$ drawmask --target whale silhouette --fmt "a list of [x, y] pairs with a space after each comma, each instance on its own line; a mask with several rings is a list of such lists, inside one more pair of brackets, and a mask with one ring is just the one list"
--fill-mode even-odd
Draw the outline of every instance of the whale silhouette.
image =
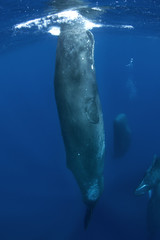
[[149, 194], [149, 200], [147, 208], [147, 223], [148, 235], [148, 239], [154, 239], [159, 230], [160, 233], [160, 158], [156, 155], [154, 155], [154, 159], [152, 164], [150, 167], [146, 172], [142, 181], [138, 187], [135, 192], [136, 195], [140, 195], [144, 194], [148, 192]]
[[160, 157], [159, 157], [156, 155], [154, 155], [154, 159], [152, 164], [146, 172], [142, 181], [138, 187], [136, 189], [135, 194], [137, 195], [141, 195], [146, 193], [150, 190], [154, 188], [156, 185], [160, 183]]
[[114, 157], [117, 158], [123, 157], [128, 150], [131, 142], [131, 131], [128, 125], [126, 114], [122, 113], [119, 113], [114, 120], [113, 124], [114, 146]]
[[82, 194], [83, 200], [87, 207], [84, 223], [84, 227], [87, 228], [94, 207], [101, 195], [104, 187], [103, 173], [104, 163], [105, 141], [103, 117], [96, 81], [94, 61], [94, 38], [92, 33], [84, 28], [85, 27], [74, 20], [70, 25], [65, 23], [61, 25], [61, 32], [58, 41], [56, 55], [55, 77], [54, 80], [55, 96], [63, 139], [66, 153], [67, 166], [72, 172], [77, 182]]

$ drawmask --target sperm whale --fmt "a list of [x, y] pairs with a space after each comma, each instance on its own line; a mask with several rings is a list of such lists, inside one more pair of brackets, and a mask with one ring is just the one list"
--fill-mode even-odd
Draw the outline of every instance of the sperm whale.
[[94, 60], [94, 38], [92, 33], [85, 29], [83, 25], [73, 21], [70, 25], [65, 23], [61, 25], [61, 32], [58, 41], [56, 55], [55, 75], [54, 80], [55, 97], [65, 149], [66, 155], [67, 166], [72, 172], [76, 180], [81, 191], [83, 200], [87, 207], [84, 223], [84, 227], [87, 228], [89, 222], [92, 214], [92, 210], [103, 192], [104, 184], [103, 174], [104, 164], [105, 140], [103, 116], [97, 87]]

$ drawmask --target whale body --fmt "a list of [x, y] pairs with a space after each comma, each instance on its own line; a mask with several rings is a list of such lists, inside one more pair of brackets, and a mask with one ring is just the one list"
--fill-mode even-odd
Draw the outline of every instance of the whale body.
[[70, 24], [65, 24], [61, 26], [61, 32], [58, 41], [56, 55], [56, 60], [54, 84], [56, 101], [62, 134], [65, 147], [67, 166], [72, 172], [78, 184], [82, 194], [83, 200], [87, 207], [87, 210], [84, 224], [86, 229], [94, 207], [103, 192], [104, 184], [103, 176], [105, 143], [104, 128], [102, 111], [97, 88], [94, 61], [94, 37], [90, 31], [85, 30], [83, 26], [77, 23], [72, 23]]
[[117, 158], [123, 157], [128, 150], [131, 142], [131, 131], [128, 125], [127, 118], [125, 114], [121, 113], [119, 114], [118, 114], [114, 120], [113, 125], [114, 143], [114, 157]]
[[149, 235], [149, 239], [153, 239], [157, 234], [159, 232], [160, 234], [160, 158], [156, 155], [154, 155], [154, 159], [152, 164], [146, 172], [142, 181], [138, 187], [137, 188], [135, 192], [136, 195], [142, 195], [146, 193], [149, 193], [149, 200], [147, 208], [147, 226]]
[[[160, 183], [159, 183], [153, 187], [151, 191], [150, 189], [151, 192], [147, 208], [147, 227], [149, 235], [149, 239], [154, 239], [154, 237], [159, 236], [160, 236]], [[159, 239], [158, 237], [157, 239]]]
[[146, 172], [143, 178], [143, 179], [139, 185], [136, 189], [135, 194], [138, 195], [142, 195], [150, 191], [151, 190], [160, 183], [160, 157], [159, 157], [156, 155], [154, 155], [153, 163], [152, 164]]

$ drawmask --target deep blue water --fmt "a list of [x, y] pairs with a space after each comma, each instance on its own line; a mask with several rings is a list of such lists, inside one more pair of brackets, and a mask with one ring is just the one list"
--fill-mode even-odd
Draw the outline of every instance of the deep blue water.
[[[160, 38], [156, 27], [160, 16], [159, 5], [156, 1], [141, 1], [141, 4], [133, 1], [119, 1], [120, 7], [120, 14], [115, 16], [111, 11], [110, 16], [104, 14], [100, 19], [105, 23], [110, 20], [110, 23], [134, 24], [138, 27], [133, 31], [108, 30], [104, 28], [92, 30], [95, 38], [95, 58], [97, 81], [104, 117], [106, 144], [105, 169], [104, 173], [105, 185], [104, 192], [94, 211], [93, 216], [87, 231], [83, 230], [83, 222], [85, 209], [79, 189], [71, 173], [66, 167], [64, 146], [62, 139], [54, 95], [54, 89], [53, 85], [57, 37], [32, 29], [27, 31], [23, 30], [15, 33], [12, 27], [16, 24], [33, 18], [42, 17], [46, 10], [46, 1], [21, 1], [15, 0], [9, 1], [3, 0], [0, 8], [2, 13], [0, 19], [0, 53], [0, 179], [0, 240], [7, 240], [88, 240], [147, 239], [146, 215], [148, 199], [147, 195], [139, 197], [135, 196], [134, 192], [145, 172], [152, 162], [154, 153], [160, 155], [160, 109], [159, 105], [160, 99]], [[113, 119], [121, 112], [126, 113], [132, 133], [130, 149], [122, 159], [113, 159]], [[133, 14], [132, 8], [128, 8], [128, 13], [123, 20], [123, 8], [126, 4], [151, 10], [152, 14], [148, 17], [144, 13], [144, 19], [140, 13]], [[30, 6], [30, 11], [23, 15], [25, 6]], [[131, 68], [127, 66], [130, 62], [133, 57], [133, 64]], [[116, 1], [107, 1], [108, 4], [114, 5]], [[107, 5], [103, 1], [99, 1], [100, 6]], [[143, 24], [145, 20], [147, 26], [144, 32]], [[96, 5], [95, 1], [91, 1], [92, 5]]]

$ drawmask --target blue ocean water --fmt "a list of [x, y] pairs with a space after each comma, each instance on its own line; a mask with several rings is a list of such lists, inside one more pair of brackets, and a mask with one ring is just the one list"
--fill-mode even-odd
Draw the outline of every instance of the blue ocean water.
[[[81, 10], [85, 17], [102, 26], [91, 30], [95, 38], [95, 60], [97, 81], [104, 117], [106, 140], [106, 149], [104, 179], [105, 183], [104, 193], [95, 207], [91, 221], [87, 230], [82, 229], [85, 210], [80, 191], [71, 172], [66, 167], [65, 153], [54, 95], [53, 81], [54, 77], [56, 49], [58, 37], [47, 33], [52, 24], [58, 26], [57, 21], [54, 17], [49, 24], [45, 24], [43, 20], [49, 14], [55, 14], [59, 11], [51, 1], [11, 0], [3, 0], [0, 4], [0, 107], [1, 111], [0, 118], [0, 230], [0, 239], [5, 240], [76, 240], [88, 240], [147, 239], [148, 235], [147, 228], [147, 212], [148, 196], [135, 196], [134, 191], [142, 179], [145, 172], [151, 164], [154, 154], [160, 155], [160, 146], [159, 142], [160, 130], [159, 124], [160, 120], [159, 104], [160, 100], [160, 40], [159, 32], [160, 6], [159, 1], [146, 0], [142, 1], [92, 1], [85, 3], [85, 8]], [[126, 113], [131, 130], [131, 146], [123, 158], [113, 159], [113, 119], [120, 113]], [[30, 26], [16, 29], [17, 24], [24, 23], [41, 17], [41, 28], [34, 23]], [[102, 13], [98, 10], [92, 11], [94, 7], [102, 9]]]

